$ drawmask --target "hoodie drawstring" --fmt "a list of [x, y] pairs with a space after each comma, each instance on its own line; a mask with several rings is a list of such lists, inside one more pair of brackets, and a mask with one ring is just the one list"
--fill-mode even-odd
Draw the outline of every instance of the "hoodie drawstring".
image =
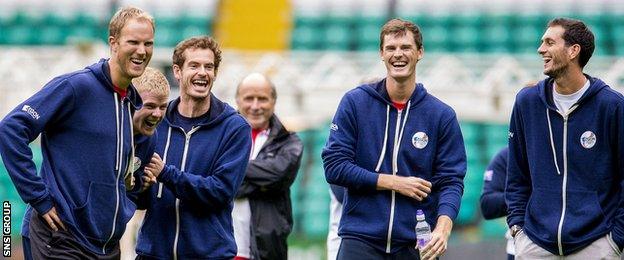
[[375, 169], [376, 172], [380, 172], [379, 171], [385, 155], [387, 143], [388, 130], [389, 124], [389, 117], [390, 105], [387, 105], [386, 121], [384, 133], [384, 140], [381, 153], [379, 158], [378, 161], [377, 165]]
[[[164, 151], [162, 159], [165, 164], [167, 161], [167, 156], [169, 148], [171, 135], [172, 129], [172, 127], [169, 127], [168, 130], [165, 148]], [[159, 183], [158, 193], [157, 194], [157, 198], [161, 198], [162, 196], [163, 183]]]
[[549, 132], [550, 142], [553, 155], [553, 159], [556, 167], [557, 173], [559, 175], [561, 175], [561, 173], [559, 169], [558, 164], [556, 152], [554, 144], [553, 134], [550, 117], [549, 109], [547, 107], [546, 109], [547, 117]]
[[118, 171], [120, 167], [120, 144], [121, 140], [120, 136], [119, 117], [119, 100], [116, 92], [113, 96], [115, 102], [115, 106], [116, 124], [116, 139], [117, 137], [116, 144], [116, 153], [115, 170]]

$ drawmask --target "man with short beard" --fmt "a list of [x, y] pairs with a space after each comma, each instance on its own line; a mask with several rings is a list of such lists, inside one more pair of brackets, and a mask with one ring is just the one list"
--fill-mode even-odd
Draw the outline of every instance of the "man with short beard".
[[544, 61], [544, 74], [549, 76], [534, 87], [522, 89], [517, 95], [510, 122], [508, 169], [505, 196], [509, 214], [507, 219], [515, 244], [516, 259], [620, 259], [621, 250], [624, 245], [624, 195], [622, 191], [624, 178], [624, 97], [601, 80], [582, 73], [594, 50], [594, 35], [582, 21], [565, 18], [556, 18], [549, 22], [537, 51]]

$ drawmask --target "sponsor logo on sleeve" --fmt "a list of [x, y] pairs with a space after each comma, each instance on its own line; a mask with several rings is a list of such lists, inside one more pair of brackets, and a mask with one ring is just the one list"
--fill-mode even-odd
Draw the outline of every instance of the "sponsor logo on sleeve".
[[493, 177], [493, 171], [491, 170], [487, 170], [486, 172], [485, 170], [484, 177], [484, 181], [491, 181]]
[[27, 113], [32, 117], [37, 120], [40, 118], [40, 117], [37, 111], [28, 105], [24, 105], [21, 110]]

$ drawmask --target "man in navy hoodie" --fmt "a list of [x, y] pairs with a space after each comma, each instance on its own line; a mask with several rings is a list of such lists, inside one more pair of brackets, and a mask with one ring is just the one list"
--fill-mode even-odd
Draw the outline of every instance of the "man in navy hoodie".
[[233, 199], [245, 175], [251, 148], [251, 128], [242, 116], [234, 109], [211, 94], [211, 89], [215, 80], [221, 59], [221, 52], [216, 41], [207, 36], [187, 39], [177, 44], [173, 56], [173, 71], [180, 87], [180, 97], [170, 102], [164, 120], [158, 127], [158, 137], [156, 147], [157, 156], [145, 167], [145, 171], [153, 174], [159, 183], [139, 197], [139, 209], [146, 209], [145, 217], [138, 238], [136, 251], [139, 259], [233, 259], [238, 249], [234, 240], [231, 211]]
[[[126, 197], [124, 179], [132, 158], [132, 113], [143, 104], [131, 82], [132, 79], [141, 75], [151, 58], [153, 48], [154, 24], [151, 16], [140, 9], [129, 7], [120, 10], [112, 18], [109, 25], [109, 41], [111, 58], [102, 60], [84, 69], [57, 77], [7, 115], [0, 123], [0, 152], [9, 173], [22, 199], [34, 209], [29, 226], [32, 255], [34, 259], [47, 259], [57, 257], [93, 259], [113, 259], [119, 257], [119, 240], [134, 210], [134, 204]], [[37, 175], [28, 144], [37, 138], [40, 133], [43, 156], [41, 172]]]
[[583, 73], [583, 69], [592, 55], [594, 48], [594, 35], [582, 21], [564, 18], [558, 18], [549, 22], [537, 51], [543, 59], [543, 73], [549, 77], [539, 82], [535, 87], [522, 89], [517, 95], [510, 122], [508, 175], [505, 195], [509, 213], [507, 221], [515, 241], [516, 259], [560, 259], [561, 255], [568, 259], [619, 259], [624, 240], [624, 196], [622, 190], [624, 180], [624, 97], [600, 80]]
[[424, 53], [422, 38], [419, 28], [413, 23], [398, 19], [392, 19], [383, 26], [380, 37], [380, 56], [387, 70], [387, 77], [379, 82], [362, 85], [346, 93], [340, 103], [330, 128], [330, 135], [322, 154], [326, 178], [329, 183], [346, 187], [343, 211], [338, 234], [342, 239], [337, 259], [418, 259], [419, 253], [415, 248], [416, 240], [415, 230], [417, 209], [424, 210], [427, 222], [434, 228], [431, 240], [420, 254], [426, 259], [434, 258], [445, 252], [453, 221], [457, 215], [463, 190], [463, 179], [466, 169], [466, 155], [462, 136], [454, 110], [428, 93], [422, 84], [416, 82], [416, 65]]
[[[508, 148], [504, 147], [493, 157], [488, 165], [484, 174], [483, 190], [480, 199], [480, 206], [483, 217], [487, 220], [490, 220], [507, 216], [507, 208], [504, 197], [506, 177], [507, 177], [507, 168]], [[509, 230], [504, 234], [507, 239], [506, 251], [508, 260], [514, 260], [514, 244]]]

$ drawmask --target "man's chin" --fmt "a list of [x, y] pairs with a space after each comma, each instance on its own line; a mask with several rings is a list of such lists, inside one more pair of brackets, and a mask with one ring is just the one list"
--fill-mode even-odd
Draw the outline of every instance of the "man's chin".
[[153, 135], [155, 131], [156, 130], [144, 130], [144, 129], [140, 131], [140, 134], [145, 136], [149, 136], [148, 137]]

